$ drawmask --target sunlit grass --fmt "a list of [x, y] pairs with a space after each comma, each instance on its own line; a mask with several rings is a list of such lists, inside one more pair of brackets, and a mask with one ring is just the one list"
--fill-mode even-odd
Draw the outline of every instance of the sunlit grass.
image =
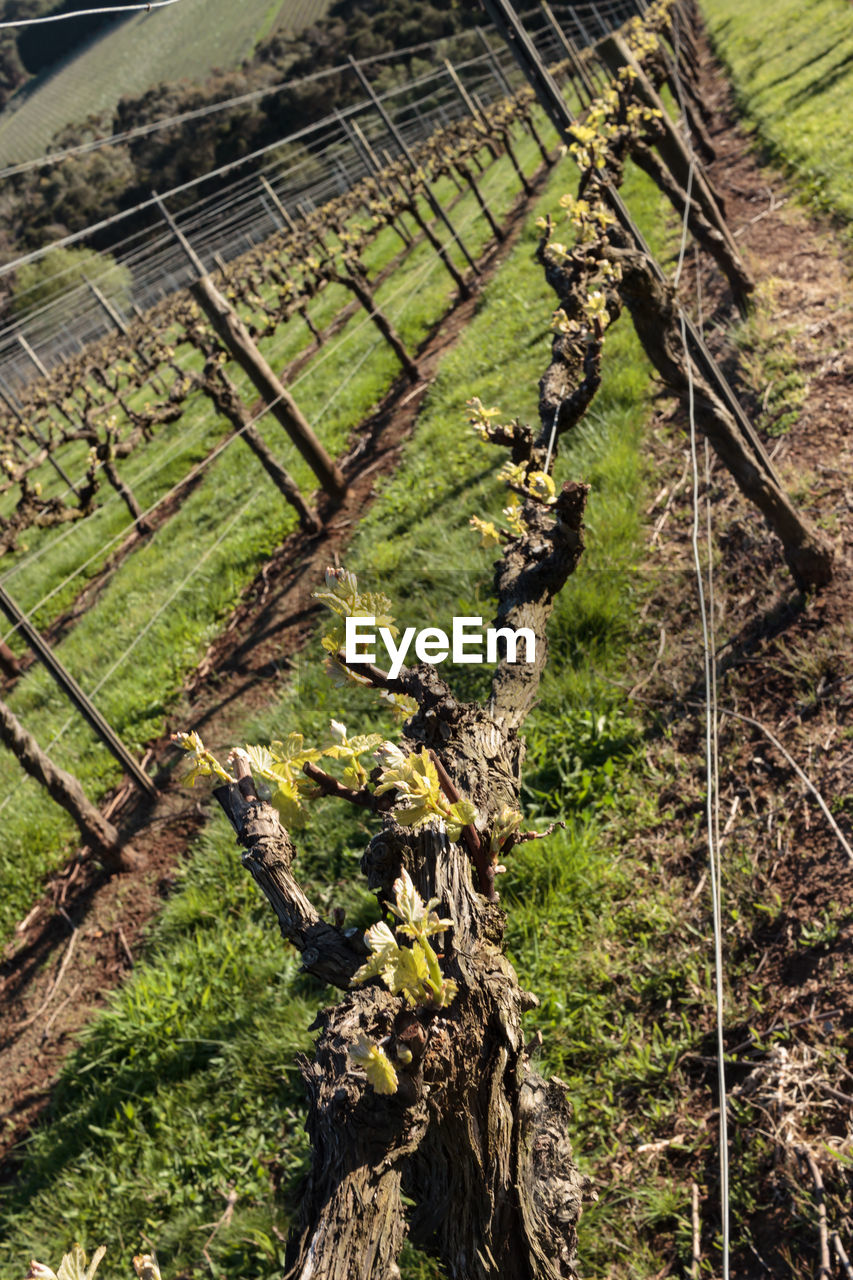
[[787, 166], [809, 198], [849, 223], [853, 217], [853, 132], [850, 128], [850, 104], [853, 97], [853, 11], [846, 0], [821, 0], [805, 5], [799, 0], [782, 0], [771, 6], [759, 3], [745, 4], [740, 0], [701, 0], [714, 45], [731, 74], [739, 107], [748, 122], [752, 122], [771, 158]]

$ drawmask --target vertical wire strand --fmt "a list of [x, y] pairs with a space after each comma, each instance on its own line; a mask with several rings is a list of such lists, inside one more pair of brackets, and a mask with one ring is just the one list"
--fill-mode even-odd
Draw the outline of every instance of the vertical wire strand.
[[[722, 905], [719, 854], [719, 771], [716, 652], [713, 628], [714, 593], [713, 582], [713, 551], [710, 502], [710, 466], [708, 442], [705, 438], [706, 521], [708, 590], [707, 599], [699, 545], [699, 467], [697, 455], [693, 369], [687, 341], [685, 313], [682, 309], [680, 319], [682, 342], [687, 370], [691, 460], [693, 473], [693, 514], [692, 545], [702, 628], [706, 723], [706, 824], [714, 938], [715, 996], [719, 1113], [720, 1204], [722, 1227], [722, 1280], [729, 1280], [730, 1262], [730, 1210], [728, 1128], [724, 1033], [724, 971], [722, 949]], [[695, 163], [695, 153], [689, 131], [685, 130], [690, 159], [680, 249], [674, 283], [676, 288], [683, 266], [687, 241], [689, 210]], [[680, 71], [680, 49], [676, 16], [673, 25], [673, 45], [676, 94], [686, 121]], [[697, 265], [697, 286], [700, 326], [702, 318], [702, 304]]]
[[[719, 1131], [722, 1227], [723, 1245], [723, 1280], [729, 1280], [730, 1229], [727, 1104], [724, 1051], [724, 1009], [721, 900], [718, 849], [716, 838], [714, 771], [716, 721], [713, 711], [713, 687], [711, 671], [711, 646], [705, 590], [699, 543], [699, 472], [696, 439], [694, 389], [691, 362], [687, 359], [691, 455], [693, 471], [693, 518], [692, 541], [702, 628], [705, 685], [706, 733], [706, 821], [713, 916], [718, 1079], [719, 1091]], [[681, 325], [684, 348], [687, 354], [686, 324], [682, 315]]]

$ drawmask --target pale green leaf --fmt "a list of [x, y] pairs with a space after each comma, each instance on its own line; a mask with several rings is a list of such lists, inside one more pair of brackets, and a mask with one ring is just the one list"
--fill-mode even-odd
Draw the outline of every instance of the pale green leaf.
[[351, 985], [358, 985], [367, 981], [373, 977], [380, 976], [388, 967], [393, 965], [395, 956], [399, 948], [395, 938], [387, 924], [381, 921], [368, 928], [364, 936], [366, 945], [370, 948], [372, 955], [359, 969], [352, 978]]
[[403, 868], [400, 876], [392, 886], [395, 897], [395, 904], [391, 904], [391, 909], [397, 917], [409, 925], [421, 920], [425, 913], [425, 905], [419, 893], [415, 887], [407, 870]]
[[448, 979], [443, 980], [440, 992], [434, 994], [434, 1003], [441, 1008], [447, 1007], [458, 993], [458, 984], [452, 979]]
[[393, 961], [383, 971], [382, 976], [392, 994], [403, 994], [408, 1004], [412, 1007], [432, 997], [432, 992], [427, 990], [427, 983], [430, 975], [428, 962], [422, 946], [416, 943], [412, 948], [404, 947], [398, 948]]
[[271, 802], [278, 812], [285, 827], [291, 829], [304, 823], [307, 815], [300, 799], [299, 791], [295, 783], [283, 779], [278, 782], [276, 790], [272, 793]]
[[471, 802], [464, 798], [450, 806], [450, 815], [446, 824], [448, 838], [453, 842], [458, 840], [464, 827], [474, 823], [477, 816], [477, 810]]
[[356, 1043], [349, 1048], [350, 1058], [365, 1070], [368, 1080], [378, 1094], [394, 1094], [398, 1087], [398, 1078], [393, 1066], [382, 1048], [372, 1042], [362, 1034]]
[[106, 1252], [106, 1246], [101, 1246], [96, 1250], [89, 1265], [87, 1266], [85, 1253], [81, 1246], [75, 1243], [72, 1247], [71, 1251], [64, 1256], [57, 1273], [57, 1280], [92, 1280], [97, 1270], [99, 1264]]
[[319, 749], [305, 747], [303, 734], [299, 733], [290, 733], [283, 742], [275, 741], [271, 743], [271, 750], [277, 761], [290, 763], [301, 768], [306, 761], [319, 759], [322, 753]]
[[244, 750], [253, 771], [262, 776], [269, 774], [272, 770], [275, 760], [269, 749], [263, 746], [247, 745]]

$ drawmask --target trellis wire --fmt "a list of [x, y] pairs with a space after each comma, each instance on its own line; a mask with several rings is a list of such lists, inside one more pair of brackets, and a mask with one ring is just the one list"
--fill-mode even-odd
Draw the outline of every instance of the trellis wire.
[[[697, 453], [693, 364], [688, 346], [685, 313], [682, 307], [680, 314], [681, 337], [687, 374], [690, 452], [692, 472], [692, 529], [691, 538], [702, 632], [705, 724], [706, 821], [709, 874], [712, 903], [717, 1071], [719, 1098], [719, 1139], [720, 1199], [722, 1226], [722, 1280], [729, 1280], [730, 1262], [730, 1218], [728, 1108], [725, 1062], [724, 1022], [724, 968], [722, 948], [722, 920], [719, 805], [718, 740], [719, 724], [716, 695], [716, 661], [713, 614], [709, 618], [699, 544], [699, 467]], [[695, 165], [695, 154], [684, 110], [676, 20], [674, 27], [674, 67], [678, 96], [685, 124], [684, 133], [690, 159], [679, 250], [673, 288], [677, 288], [684, 263], [688, 236], [689, 212]], [[707, 515], [709, 589], [713, 600], [713, 576], [710, 513], [710, 504]], [[708, 465], [707, 443], [706, 439], [706, 476]], [[706, 500], [711, 502], [706, 486]]]

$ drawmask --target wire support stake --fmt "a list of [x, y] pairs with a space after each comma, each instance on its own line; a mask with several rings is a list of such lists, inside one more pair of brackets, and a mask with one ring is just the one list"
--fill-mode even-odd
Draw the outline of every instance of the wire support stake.
[[[348, 61], [373, 105], [380, 115], [384, 124], [414, 170], [417, 166], [414, 156], [399, 129], [390, 116], [368, 80], [358, 62], [350, 55]], [[426, 181], [423, 186], [423, 193], [433, 212], [444, 223], [474, 274], [479, 275], [479, 269]]]
[[5, 589], [0, 585], [0, 609], [15, 626], [56, 683], [69, 698], [97, 736], [127, 773], [148, 796], [155, 797], [159, 794], [154, 784], [112, 728], [87, 696]]

